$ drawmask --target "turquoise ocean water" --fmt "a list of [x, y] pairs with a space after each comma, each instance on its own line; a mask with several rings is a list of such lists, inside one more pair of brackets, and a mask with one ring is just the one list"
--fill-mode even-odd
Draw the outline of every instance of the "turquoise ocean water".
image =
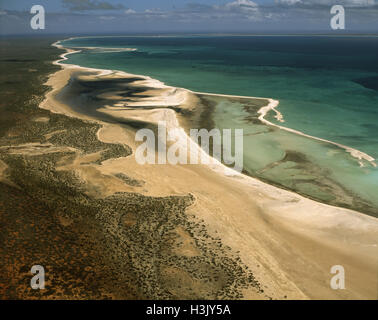
[[[278, 124], [301, 131], [307, 134], [329, 140], [360, 150], [378, 159], [378, 37], [279, 36], [178, 36], [174, 37], [104, 37], [76, 38], [61, 42], [67, 48], [92, 47], [68, 56], [67, 62], [86, 67], [120, 70], [136, 74], [147, 75], [160, 80], [169, 85], [187, 88], [195, 91], [235, 95], [266, 97], [280, 100], [278, 110], [283, 114], [285, 122], [281, 124], [274, 119], [274, 113], [268, 114], [267, 119]], [[283, 131], [268, 132], [263, 126], [257, 126], [245, 121], [246, 113], [240, 105], [226, 101], [218, 101], [214, 114], [215, 123], [218, 128], [243, 128], [245, 133], [244, 146], [244, 167], [251, 174], [319, 200], [328, 202], [342, 194], [345, 201], [340, 204], [358, 208], [354, 198], [358, 198], [370, 208], [365, 210], [361, 204], [361, 210], [378, 216], [378, 169], [366, 162], [363, 167], [344, 150], [321, 142]], [[109, 52], [108, 48], [136, 48], [136, 51]]]

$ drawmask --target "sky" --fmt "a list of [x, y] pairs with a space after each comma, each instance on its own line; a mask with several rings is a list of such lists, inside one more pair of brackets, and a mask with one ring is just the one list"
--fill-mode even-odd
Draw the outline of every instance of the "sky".
[[[378, 0], [202, 0], [0, 0], [0, 34], [52, 34], [56, 33], [73, 34], [110, 34], [155, 33], [207, 32], [224, 33], [272, 33], [345, 32], [356, 33], [361, 32], [378, 33]], [[345, 31], [335, 31], [330, 28], [331, 6], [341, 4], [345, 10]], [[46, 24], [44, 30], [33, 30], [30, 25], [31, 16], [30, 10], [33, 5], [42, 5], [45, 10]]]

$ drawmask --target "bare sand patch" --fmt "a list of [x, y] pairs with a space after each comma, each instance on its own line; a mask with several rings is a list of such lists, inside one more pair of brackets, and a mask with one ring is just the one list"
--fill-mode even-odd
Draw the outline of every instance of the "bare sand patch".
[[51, 119], [48, 117], [38, 117], [34, 119], [33, 120], [33, 121], [38, 122], [47, 122]]

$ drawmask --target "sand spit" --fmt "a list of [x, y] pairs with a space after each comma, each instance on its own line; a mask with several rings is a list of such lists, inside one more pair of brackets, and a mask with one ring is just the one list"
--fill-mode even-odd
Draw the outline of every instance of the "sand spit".
[[359, 160], [360, 167], [364, 167], [363, 160], [365, 160], [370, 163], [374, 167], [376, 167], [375, 159], [369, 155], [361, 151], [332, 141], [313, 136], [309, 135], [297, 130], [277, 125], [265, 119], [267, 113], [272, 110], [276, 113], [275, 117], [278, 121], [283, 122], [283, 115], [275, 109], [278, 107], [279, 101], [271, 99], [269, 99], [270, 103], [266, 106], [260, 109], [258, 112], [260, 115], [259, 120], [268, 125], [277, 127], [283, 130], [306, 137], [312, 139], [332, 144], [342, 149], [344, 149], [353, 157]]
[[[148, 196], [159, 196], [191, 194], [195, 197], [195, 202], [187, 211], [187, 215], [192, 215], [204, 221], [210, 233], [220, 236], [223, 242], [237, 252], [261, 284], [266, 295], [276, 299], [322, 299], [359, 298], [376, 299], [377, 295], [378, 220], [351, 210], [329, 206], [303, 197], [291, 192], [277, 188], [250, 177], [230, 171], [225, 175], [225, 167], [216, 161], [209, 165], [139, 165], [132, 154], [128, 157], [107, 160], [95, 168], [104, 176], [125, 172], [133, 172], [133, 178], [146, 182], [137, 192]], [[64, 88], [74, 73], [86, 71], [88, 78], [109, 77], [142, 77], [141, 85], [151, 87], [159, 93], [153, 100], [138, 100], [125, 108], [154, 104], [157, 108], [139, 113], [138, 109], [122, 110], [110, 107], [101, 111], [121, 119], [141, 119], [145, 122], [155, 123], [162, 118], [173, 127], [178, 127], [180, 123], [174, 110], [166, 108], [167, 104], [166, 99], [180, 107], [190, 107], [191, 93], [182, 89], [175, 89], [151, 78], [106, 70], [89, 69], [71, 65], [62, 65], [63, 69], [50, 76], [48, 83], [53, 89], [47, 95], [41, 107], [58, 113], [100, 123], [102, 127], [97, 134], [99, 141], [126, 144], [135, 150], [135, 131], [125, 126], [105, 121], [74, 110], [56, 98], [57, 93]], [[341, 265], [345, 268], [346, 278], [346, 290], [333, 290], [330, 286], [330, 270], [333, 265]], [[93, 179], [93, 184], [111, 189], [105, 185], [113, 182], [87, 174], [86, 179]], [[270, 100], [269, 106], [261, 111], [261, 121], [267, 121], [263, 118], [269, 110], [276, 107], [274, 100]], [[251, 289], [244, 292], [244, 298], [263, 298]], [[73, 51], [61, 55], [62, 61]], [[111, 191], [117, 192], [117, 186], [112, 186]]]
[[[185, 89], [166, 86], [165, 84], [158, 80], [142, 75], [138, 75], [136, 76], [146, 80], [139, 81], [141, 86], [150, 86], [153, 88], [168, 88], [176, 94], [167, 94], [159, 96], [156, 100], [147, 102], [142, 99], [134, 103], [130, 104], [130, 106], [144, 106], [150, 103], [156, 103], [158, 106], [181, 105], [186, 101], [186, 97], [189, 92], [193, 94], [199, 94], [237, 98], [254, 99], [267, 99], [267, 98], [247, 96], [242, 96], [219, 94], [215, 94], [203, 92], [196, 92]], [[283, 115], [277, 109], [280, 101], [268, 98], [269, 104], [261, 108], [258, 112], [260, 115], [259, 120], [268, 125], [277, 127], [283, 130], [312, 139], [332, 144], [346, 151], [353, 157], [359, 160], [360, 167], [364, 167], [363, 159], [368, 162], [373, 166], [376, 167], [375, 158], [359, 150], [325, 139], [309, 135], [300, 131], [275, 124], [265, 119], [265, 117], [270, 110], [276, 113], [275, 118], [280, 122], [284, 122]], [[67, 60], [66, 56], [73, 53], [80, 52], [80, 50], [75, 50], [64, 48], [59, 41], [52, 45], [62, 49], [67, 50], [67, 52], [61, 55], [61, 59], [53, 63], [66, 67], [67, 66], [83, 68], [75, 65], [60, 64], [60, 62]], [[137, 75], [132, 75], [119, 71], [115, 72], [111, 70], [96, 69], [90, 68], [85, 68], [83, 69], [100, 71], [99, 76], [115, 73], [121, 76], [131, 77]], [[133, 51], [133, 48], [124, 48], [128, 51]]]

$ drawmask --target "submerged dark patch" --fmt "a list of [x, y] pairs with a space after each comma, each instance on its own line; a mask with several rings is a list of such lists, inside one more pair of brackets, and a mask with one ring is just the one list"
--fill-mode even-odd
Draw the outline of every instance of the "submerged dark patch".
[[359, 84], [365, 87], [365, 88], [372, 89], [378, 91], [378, 77], [365, 77], [367, 78], [362, 78], [353, 80], [354, 82]]

